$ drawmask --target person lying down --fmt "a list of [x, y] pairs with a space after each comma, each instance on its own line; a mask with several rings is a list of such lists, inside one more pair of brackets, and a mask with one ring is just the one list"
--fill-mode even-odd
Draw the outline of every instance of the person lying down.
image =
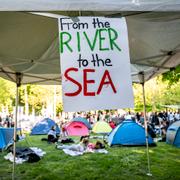
[[58, 145], [57, 148], [60, 149], [66, 149], [74, 151], [83, 152], [85, 152], [86, 150], [86, 152], [99, 149], [103, 149], [105, 148], [104, 144], [103, 144], [99, 141], [98, 141], [94, 144], [95, 143], [90, 143], [88, 139], [87, 138], [83, 138], [80, 142], [79, 144], [65, 145]]
[[66, 149], [74, 151], [83, 152], [86, 150], [88, 144], [88, 140], [87, 139], [83, 139], [79, 144], [65, 145], [57, 145], [57, 148], [60, 149]]

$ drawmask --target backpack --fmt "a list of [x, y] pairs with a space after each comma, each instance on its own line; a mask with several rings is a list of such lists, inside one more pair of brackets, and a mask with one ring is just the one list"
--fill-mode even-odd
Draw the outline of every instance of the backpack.
[[27, 162], [32, 163], [37, 162], [41, 159], [40, 158], [36, 153], [30, 153], [26, 156], [28, 156], [28, 158]]

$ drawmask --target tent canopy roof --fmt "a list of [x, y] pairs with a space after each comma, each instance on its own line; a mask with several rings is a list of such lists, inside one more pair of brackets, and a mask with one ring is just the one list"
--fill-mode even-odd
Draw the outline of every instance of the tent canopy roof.
[[[59, 12], [41, 13], [19, 12], [0, 12], [0, 40], [0, 76], [11, 81], [17, 82], [17, 78], [16, 74], [20, 74], [19, 78], [22, 84], [32, 83], [47, 84], [61, 84], [60, 59], [58, 49], [58, 22], [57, 18], [59, 14], [70, 16], [97, 16], [118, 17], [125, 16], [127, 21], [130, 51], [131, 69], [131, 73], [133, 82], [140, 82], [138, 74], [143, 71], [144, 73], [146, 81], [159, 74], [170, 70], [180, 64], [180, 12], [142, 12], [120, 11], [116, 12], [106, 11], [105, 12], [99, 11], [82, 11], [80, 14], [79, 11], [62, 11], [64, 12], [57, 11]], [[3, 3], [8, 4], [9, 0]], [[28, 1], [23, 1], [22, 5]], [[118, 3], [118, 1], [111, 1], [114, 2]], [[80, 5], [78, 10], [81, 10]], [[68, 7], [72, 10], [74, 8]], [[72, 1], [66, 1], [70, 3]]]
[[37, 0], [25, 0], [9, 0], [3, 1], [5, 0], [0, 0], [0, 4], [1, 4], [0, 10], [7, 11], [52, 11], [56, 10], [61, 11], [93, 11], [178, 11], [180, 8], [180, 4], [179, 0], [170, 0], [172, 1], [166, 0], [110, 0], [112, 1], [106, 0], [64, 0]]

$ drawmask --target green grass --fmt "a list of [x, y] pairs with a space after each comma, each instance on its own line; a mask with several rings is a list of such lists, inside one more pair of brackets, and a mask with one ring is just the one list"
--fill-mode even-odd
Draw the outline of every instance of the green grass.
[[[39, 162], [35, 163], [25, 163], [16, 165], [16, 170], [15, 179], [20, 180], [88, 180], [137, 180], [149, 180], [153, 179], [162, 180], [168, 179], [169, 180], [180, 180], [180, 149], [174, 147], [165, 143], [158, 143], [157, 147], [150, 147], [150, 153], [151, 173], [153, 174], [152, 178], [146, 175], [147, 171], [146, 147], [117, 147], [111, 148], [107, 146], [108, 154], [100, 154], [94, 153], [85, 154], [82, 156], [72, 157], [67, 155], [61, 150], [55, 149], [55, 144], [49, 144], [41, 141], [42, 136], [31, 136], [33, 137], [28, 137], [28, 141], [34, 146], [39, 147], [47, 153]], [[12, 163], [8, 161], [3, 158], [7, 153], [3, 151], [0, 155], [0, 180], [7, 180], [11, 179], [12, 167]], [[17, 146], [28, 146], [27, 141], [22, 141], [17, 143]]]

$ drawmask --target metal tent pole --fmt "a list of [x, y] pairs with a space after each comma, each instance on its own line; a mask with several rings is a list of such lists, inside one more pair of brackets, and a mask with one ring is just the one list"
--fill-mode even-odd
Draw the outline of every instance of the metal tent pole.
[[147, 175], [150, 176], [152, 176], [150, 169], [150, 162], [149, 151], [148, 136], [147, 122], [146, 109], [146, 105], [145, 94], [145, 90], [144, 86], [145, 82], [144, 77], [144, 72], [140, 72], [139, 74], [140, 82], [142, 86], [143, 99], [144, 115], [144, 123], [145, 131], [146, 143], [146, 147], [147, 159], [148, 171]]
[[16, 153], [16, 149], [17, 133], [17, 124], [18, 112], [19, 96], [19, 88], [21, 84], [22, 74], [20, 73], [16, 73], [16, 104], [15, 115], [14, 130], [13, 146], [13, 165], [12, 180], [16, 179], [15, 178], [15, 163]]

